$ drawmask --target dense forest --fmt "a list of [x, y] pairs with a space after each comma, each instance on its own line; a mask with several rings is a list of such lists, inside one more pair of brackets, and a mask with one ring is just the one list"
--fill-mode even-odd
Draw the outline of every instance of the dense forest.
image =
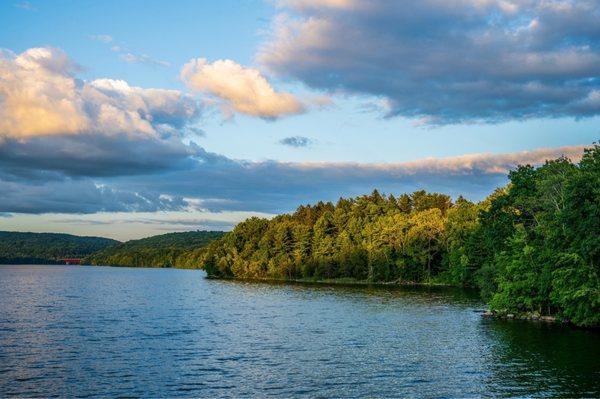
[[204, 266], [209, 276], [262, 279], [304, 279], [308, 280], [345, 279], [370, 282], [435, 283], [478, 287], [491, 309], [500, 313], [558, 317], [582, 326], [600, 325], [600, 146], [587, 149], [579, 164], [564, 158], [548, 161], [541, 167], [521, 166], [510, 172], [508, 184], [477, 204], [460, 197], [454, 202], [446, 195], [420, 191], [395, 197], [382, 195], [377, 191], [361, 197], [299, 207], [295, 213], [281, 215], [271, 219], [251, 218], [237, 225], [233, 231], [209, 245], [204, 258]]
[[197, 268], [201, 266], [201, 260], [207, 244], [223, 236], [224, 232], [216, 231], [191, 231], [193, 232], [170, 233], [137, 240], [132, 240], [109, 247], [92, 254], [83, 260], [85, 264], [98, 265], [125, 266], [160, 267]]
[[62, 263], [59, 259], [68, 258], [81, 258], [87, 256], [92, 253], [118, 243], [118, 241], [99, 237], [83, 237], [66, 234], [52, 233], [33, 233], [11, 232], [0, 231], [0, 264], [53, 264]]

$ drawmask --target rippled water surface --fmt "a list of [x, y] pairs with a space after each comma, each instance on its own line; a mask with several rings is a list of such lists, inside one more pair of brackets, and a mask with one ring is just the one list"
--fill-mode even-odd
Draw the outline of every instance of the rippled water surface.
[[519, 322], [484, 320], [478, 312], [484, 305], [471, 294], [459, 290], [356, 288], [250, 283], [206, 280], [202, 271], [64, 266], [0, 266], [0, 396], [58, 396], [230, 397], [251, 396], [370, 397], [600, 396], [600, 333]]

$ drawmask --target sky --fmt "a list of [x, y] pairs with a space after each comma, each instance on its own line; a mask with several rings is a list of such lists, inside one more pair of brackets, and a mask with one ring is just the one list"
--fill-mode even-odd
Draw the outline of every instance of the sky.
[[0, 1], [0, 230], [49, 231], [103, 236], [124, 240], [169, 232], [202, 229], [228, 230], [244, 218], [292, 211], [300, 204], [370, 193], [374, 188], [392, 195], [422, 189], [480, 200], [507, 181], [507, 171], [521, 163], [539, 164], [565, 154], [576, 162], [584, 149], [600, 138], [600, 1], [591, 0], [425, 0], [415, 3], [380, 0], [246, 0], [209, 2], [187, 1]]

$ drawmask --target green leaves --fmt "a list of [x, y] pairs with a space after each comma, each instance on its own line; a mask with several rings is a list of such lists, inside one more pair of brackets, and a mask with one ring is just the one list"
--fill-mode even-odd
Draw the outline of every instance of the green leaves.
[[561, 254], [557, 267], [553, 274], [551, 299], [561, 308], [561, 314], [567, 319], [578, 325], [585, 326], [600, 325], [600, 283], [598, 273], [590, 266], [585, 264], [583, 260], [579, 255], [571, 253]]
[[510, 174], [511, 183], [507, 194], [492, 199], [488, 210], [482, 213], [478, 233], [485, 237], [481, 242], [488, 242], [491, 237], [497, 237], [498, 244], [487, 245], [485, 269], [485, 273], [493, 277], [493, 282], [482, 281], [482, 291], [491, 296], [490, 307], [494, 310], [502, 312], [538, 313], [544, 315], [560, 316], [578, 325], [587, 326], [600, 324], [600, 284], [598, 275], [600, 259], [600, 147], [596, 146], [586, 150], [580, 164], [574, 164], [565, 158], [549, 161], [539, 168], [528, 166], [520, 167]]

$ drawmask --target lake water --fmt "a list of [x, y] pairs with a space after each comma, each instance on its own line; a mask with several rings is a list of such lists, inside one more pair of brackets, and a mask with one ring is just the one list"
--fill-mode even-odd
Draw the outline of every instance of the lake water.
[[436, 289], [400, 289], [269, 284], [206, 280], [202, 271], [68, 266], [0, 266], [0, 396], [45, 396], [242, 397], [248, 396], [369, 397], [588, 396], [600, 397], [600, 333], [514, 321], [486, 320], [477, 311], [485, 307], [476, 296], [460, 290]]

